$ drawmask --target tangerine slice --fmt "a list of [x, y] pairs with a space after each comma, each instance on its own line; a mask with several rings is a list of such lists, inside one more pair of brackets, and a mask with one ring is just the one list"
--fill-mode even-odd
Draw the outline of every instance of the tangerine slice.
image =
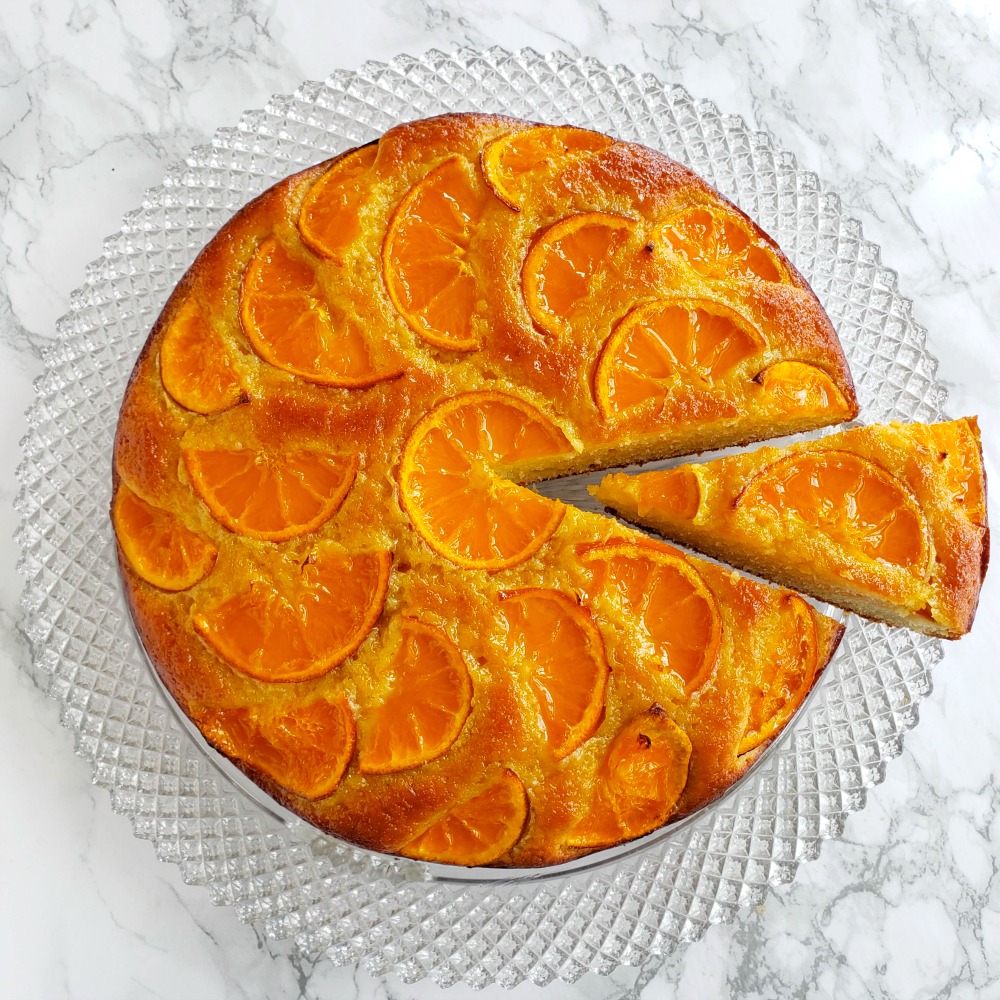
[[764, 339], [746, 318], [719, 303], [704, 299], [659, 299], [636, 307], [620, 321], [602, 350], [595, 372], [594, 389], [597, 406], [605, 419], [626, 417], [648, 406], [665, 400], [673, 390], [681, 385], [690, 385], [706, 390], [731, 373], [746, 359], [760, 351]]
[[165, 390], [178, 405], [194, 412], [207, 415], [221, 412], [240, 402], [243, 391], [224, 346], [214, 335], [200, 307], [193, 297], [189, 297], [181, 306], [161, 341], [159, 356], [161, 379]]
[[773, 250], [755, 234], [751, 225], [744, 219], [732, 212], [703, 206], [695, 206], [680, 212], [663, 225], [660, 232], [678, 254], [702, 277], [717, 280], [729, 280], [733, 278], [751, 278], [774, 282], [788, 281], [789, 277], [786, 269], [780, 264]]
[[707, 680], [715, 666], [721, 641], [721, 620], [716, 600], [699, 573], [680, 553], [653, 545], [615, 540], [580, 547], [581, 559], [595, 570], [597, 587], [632, 620], [641, 637], [640, 649], [658, 669], [671, 671], [683, 681], [685, 694], [690, 695]]
[[486, 182], [496, 196], [513, 210], [518, 211], [529, 189], [552, 178], [574, 161], [602, 151], [614, 143], [611, 138], [602, 134], [572, 127], [556, 127], [543, 125], [501, 136], [485, 145], [481, 155], [481, 166]]
[[640, 517], [645, 517], [652, 511], [664, 513], [689, 520], [695, 519], [701, 506], [702, 496], [702, 486], [700, 478], [690, 466], [681, 466], [671, 469], [652, 472], [639, 481], [638, 502], [638, 513]]
[[452, 806], [414, 838], [398, 849], [398, 853], [408, 857], [429, 861], [470, 866], [490, 864], [508, 852], [520, 838], [527, 820], [528, 797], [520, 777], [508, 769], [483, 791]]
[[613, 740], [596, 776], [594, 793], [586, 813], [571, 833], [566, 843], [573, 847], [600, 848], [637, 838], [663, 825], [669, 817], [687, 782], [692, 746], [687, 734], [674, 722], [662, 706], [655, 705], [627, 724]]
[[358, 457], [308, 449], [275, 453], [250, 449], [208, 449], [182, 448], [182, 455], [192, 486], [216, 520], [235, 533], [262, 540], [281, 541], [316, 530], [337, 511], [354, 483], [358, 466]]
[[621, 276], [615, 259], [636, 227], [636, 220], [603, 212], [592, 212], [570, 216], [555, 223], [540, 232], [527, 255], [522, 270], [522, 289], [528, 311], [538, 329], [555, 337], [567, 336], [583, 319], [592, 322], [594, 314], [602, 311], [596, 307], [610, 284], [621, 284]]
[[773, 517], [784, 518], [791, 514], [806, 524], [810, 531], [821, 532], [838, 545], [919, 573], [926, 569], [928, 556], [926, 520], [917, 500], [901, 481], [873, 462], [850, 452], [830, 450], [822, 452], [791, 455], [772, 463], [754, 476], [736, 499], [736, 507], [744, 511], [765, 510]]
[[568, 756], [592, 735], [601, 719], [609, 671], [602, 637], [586, 610], [575, 600], [556, 590], [533, 588], [499, 594], [501, 615], [507, 627], [506, 647], [531, 668], [527, 682], [536, 699], [549, 744], [557, 760]]
[[360, 323], [337, 308], [328, 300], [312, 267], [304, 261], [293, 257], [274, 237], [268, 237], [259, 245], [245, 271], [240, 294], [240, 317], [243, 330], [255, 353], [273, 367], [314, 383], [333, 387], [362, 388], [399, 375], [400, 369], [376, 371], [367, 337]]
[[404, 619], [402, 626], [402, 643], [389, 668], [392, 682], [389, 694], [382, 703], [367, 712], [364, 719], [359, 751], [359, 767], [363, 773], [389, 773], [412, 768], [441, 756], [452, 746], [462, 729], [471, 710], [473, 685], [463, 657], [452, 641], [439, 629], [414, 619]]
[[390, 219], [382, 253], [384, 279], [391, 301], [408, 325], [425, 341], [436, 347], [458, 351], [474, 351], [480, 345], [472, 323], [481, 292], [467, 252], [489, 197], [464, 158], [455, 156], [438, 165], [408, 191]]
[[828, 413], [850, 418], [853, 413], [844, 395], [828, 374], [814, 365], [797, 361], [783, 361], [772, 365], [758, 374], [754, 379], [763, 388], [765, 397], [764, 410], [778, 414], [809, 413]]
[[973, 523], [985, 526], [987, 513], [986, 509], [985, 484], [979, 440], [978, 424], [975, 417], [931, 425], [911, 425], [909, 429], [924, 446], [937, 452], [937, 457], [949, 499], [961, 508]]
[[499, 478], [497, 468], [527, 467], [534, 461], [574, 450], [563, 431], [527, 401], [501, 392], [483, 391], [463, 394], [443, 402], [421, 419], [409, 436], [403, 452], [400, 475], [400, 500], [416, 531], [437, 552], [462, 567], [494, 570], [518, 564], [537, 552], [556, 530], [563, 516], [564, 506]]
[[391, 553], [380, 551], [348, 553], [328, 542], [322, 542], [309, 554], [293, 584], [280, 590], [266, 580], [252, 580], [247, 591], [233, 595], [214, 607], [194, 612], [193, 626], [221, 658], [240, 671], [265, 682], [303, 681], [324, 675], [353, 653], [367, 636], [383, 609], [391, 564]]
[[808, 603], [796, 595], [786, 595], [782, 600], [781, 623], [768, 647], [767, 659], [759, 666], [758, 680], [752, 695], [747, 726], [736, 753], [743, 754], [755, 748], [781, 730], [802, 702], [813, 685], [819, 661], [819, 646], [815, 616]]
[[342, 696], [332, 699], [322, 698], [303, 704], [296, 704], [292, 710], [275, 711], [270, 705], [219, 710], [200, 718], [200, 726], [207, 739], [228, 756], [239, 760], [269, 777], [287, 790], [311, 800], [327, 797], [335, 791], [351, 759], [355, 742], [355, 723], [347, 700]]
[[313, 185], [303, 201], [296, 224], [303, 242], [315, 253], [325, 258], [341, 259], [345, 251], [355, 243], [360, 235], [359, 209], [369, 188], [363, 183], [378, 154], [378, 144], [370, 144], [352, 151], [338, 158]]
[[215, 546], [209, 539], [188, 529], [177, 516], [142, 499], [123, 483], [119, 483], [112, 509], [112, 521], [118, 543], [126, 560], [140, 578], [157, 588], [168, 591], [180, 591], [188, 589], [205, 577], [213, 568], [218, 554]]

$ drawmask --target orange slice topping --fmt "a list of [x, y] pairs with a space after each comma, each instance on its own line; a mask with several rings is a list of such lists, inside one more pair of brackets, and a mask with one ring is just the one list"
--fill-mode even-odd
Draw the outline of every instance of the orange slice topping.
[[779, 627], [775, 629], [765, 661], [759, 664], [758, 681], [752, 693], [747, 729], [738, 749], [739, 755], [755, 748], [781, 730], [802, 702], [813, 684], [818, 664], [818, 642], [815, 615], [808, 603], [796, 595], [788, 595], [783, 598]]
[[315, 450], [303, 450], [275, 453], [250, 449], [208, 449], [183, 448], [182, 454], [192, 486], [216, 520], [235, 533], [263, 540], [280, 541], [316, 530], [338, 510], [354, 482], [359, 458]]
[[501, 136], [484, 146], [481, 157], [482, 170], [487, 183], [497, 197], [515, 211], [519, 210], [527, 192], [533, 187], [548, 182], [575, 160], [598, 153], [614, 143], [610, 137], [594, 132], [572, 127], [539, 126]]
[[466, 393], [443, 402], [422, 418], [411, 433], [403, 452], [400, 476], [400, 501], [418, 533], [434, 550], [460, 566], [493, 570], [514, 565], [536, 553], [555, 531], [565, 513], [562, 505], [500, 478], [498, 471], [530, 473], [540, 460], [572, 452], [572, 446], [564, 433], [535, 407], [519, 398], [496, 391]]
[[746, 359], [759, 351], [762, 344], [761, 335], [746, 319], [721, 304], [702, 299], [661, 299], [636, 307], [621, 320], [602, 350], [594, 376], [595, 400], [605, 419], [624, 417], [664, 401], [678, 386], [691, 385], [706, 390], [731, 373]]
[[214, 414], [230, 408], [241, 400], [242, 389], [225, 348], [213, 332], [201, 309], [193, 298], [189, 297], [181, 306], [165, 334], [161, 344], [159, 357], [161, 378], [164, 388], [174, 401], [186, 409], [203, 414]]
[[573, 329], [586, 330], [593, 326], [595, 317], [606, 314], [605, 304], [623, 284], [624, 250], [629, 237], [636, 227], [635, 220], [599, 211], [567, 217], [541, 231], [527, 255], [522, 270], [522, 289], [529, 314], [540, 330], [555, 337], [567, 336]]
[[430, 861], [468, 866], [489, 865], [508, 852], [519, 839], [526, 823], [528, 808], [527, 794], [521, 781], [513, 771], [505, 770], [498, 779], [481, 792], [454, 805], [412, 840], [397, 850], [405, 856]]
[[608, 846], [639, 837], [664, 824], [670, 815], [686, 784], [692, 748], [689, 738], [660, 705], [655, 705], [625, 726], [612, 742], [596, 776], [594, 795], [583, 818], [568, 837], [568, 846], [592, 848]]
[[837, 415], [846, 418], [852, 417], [852, 411], [844, 395], [827, 373], [811, 364], [795, 361], [783, 361], [773, 365], [758, 374], [755, 379], [764, 390], [764, 408], [769, 412], [780, 414], [808, 413]]
[[698, 206], [686, 209], [668, 221], [661, 229], [662, 235], [699, 275], [710, 279], [727, 280], [734, 278], [750, 278], [775, 282], [788, 281], [788, 274], [767, 242], [755, 234], [750, 223], [735, 213], [719, 209]]
[[592, 735], [601, 719], [609, 671], [602, 637], [587, 612], [574, 600], [557, 590], [527, 589], [500, 595], [500, 608], [507, 630], [505, 648], [530, 669], [528, 684], [536, 699], [549, 744], [557, 760], [566, 757]]
[[350, 708], [344, 697], [332, 699], [320, 698], [279, 712], [269, 705], [218, 710], [198, 720], [206, 737], [226, 754], [261, 772], [293, 793], [312, 800], [328, 796], [336, 789], [352, 756], [355, 739], [355, 727]]
[[791, 455], [768, 466], [753, 477], [736, 500], [737, 508], [747, 512], [766, 512], [769, 517], [787, 520], [789, 516], [803, 523], [809, 531], [818, 531], [840, 546], [873, 559], [880, 559], [921, 574], [925, 571], [928, 557], [926, 521], [919, 504], [906, 485], [875, 463], [850, 452], [831, 450], [822, 452]]
[[118, 543], [125, 558], [138, 576], [159, 589], [170, 591], [180, 591], [188, 589], [205, 577], [213, 569], [217, 556], [217, 549], [211, 541], [187, 528], [176, 515], [146, 502], [124, 484], [120, 483], [113, 503], [112, 520]]
[[337, 159], [313, 185], [303, 202], [298, 219], [298, 229], [304, 243], [319, 256], [338, 260], [356, 241], [360, 234], [359, 209], [368, 190], [367, 177], [379, 150], [376, 143], [352, 151]]
[[671, 469], [651, 472], [639, 479], [638, 504], [638, 515], [643, 518], [651, 512], [692, 520], [697, 516], [701, 504], [702, 494], [701, 482], [697, 474], [688, 466], [681, 466]]
[[315, 271], [305, 261], [292, 257], [276, 239], [269, 237], [260, 244], [245, 272], [240, 295], [240, 316], [243, 329], [254, 351], [270, 365], [311, 382], [334, 387], [361, 388], [400, 375], [399, 369], [376, 371], [368, 342], [360, 321], [335, 306], [326, 296]]
[[603, 594], [632, 621], [639, 649], [649, 663], [658, 669], [674, 672], [684, 685], [684, 693], [690, 695], [707, 680], [715, 666], [721, 640], [721, 621], [715, 598], [698, 572], [680, 553], [660, 546], [622, 541], [613, 541], [580, 547], [581, 558], [594, 570], [596, 591]]
[[359, 751], [359, 769], [366, 773], [390, 773], [414, 767], [441, 756], [455, 742], [470, 712], [473, 692], [472, 682], [461, 653], [441, 630], [413, 619], [405, 619], [402, 625], [402, 643], [389, 668], [391, 687], [384, 701], [367, 712], [363, 720]]
[[382, 251], [385, 285], [393, 304], [412, 329], [427, 342], [436, 347], [458, 351], [472, 351], [480, 346], [473, 321], [481, 294], [468, 252], [477, 225], [482, 218], [488, 196], [467, 160], [456, 156], [444, 161], [410, 189], [391, 218]]
[[347, 553], [328, 542], [320, 543], [299, 568], [296, 578], [279, 587], [269, 581], [253, 580], [247, 590], [193, 615], [194, 627], [222, 659], [240, 671], [258, 679], [272, 682], [309, 680], [326, 674], [359, 647], [380, 615], [385, 600], [392, 557], [388, 552]]
[[910, 430], [924, 440], [925, 446], [935, 450], [947, 495], [952, 502], [959, 506], [973, 523], [985, 526], [986, 512], [985, 484], [976, 418], [972, 417], [928, 426], [913, 426]]

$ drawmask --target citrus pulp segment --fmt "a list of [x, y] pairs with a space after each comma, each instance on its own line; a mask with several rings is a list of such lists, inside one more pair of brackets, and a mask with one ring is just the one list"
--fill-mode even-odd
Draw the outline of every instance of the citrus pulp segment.
[[210, 573], [217, 559], [217, 549], [210, 540], [186, 527], [177, 516], [142, 499], [124, 483], [120, 483], [113, 503], [112, 519], [118, 543], [127, 562], [144, 581], [165, 591], [180, 591], [189, 589]]
[[392, 556], [387, 552], [347, 553], [330, 542], [320, 543], [299, 568], [297, 578], [279, 590], [270, 579], [254, 579], [248, 589], [209, 607], [195, 609], [193, 627], [223, 660], [242, 673], [266, 682], [304, 681], [325, 675], [355, 651], [365, 639], [381, 613], [387, 590]]
[[763, 388], [764, 406], [769, 413], [790, 415], [798, 413], [823, 414], [831, 424], [838, 419], [848, 419], [855, 414], [851, 405], [829, 375], [814, 365], [798, 361], [782, 361], [772, 365], [755, 376], [755, 381]]
[[602, 637], [587, 611], [575, 600], [557, 590], [532, 588], [500, 594], [500, 614], [506, 628], [504, 647], [528, 670], [528, 685], [537, 702], [549, 745], [557, 760], [568, 756], [593, 734], [602, 716], [609, 670]]
[[359, 744], [359, 768], [364, 773], [391, 773], [416, 767], [446, 753], [461, 732], [472, 706], [473, 685], [462, 654], [442, 630], [412, 618], [402, 621], [400, 647], [387, 668], [392, 683], [383, 701], [369, 706], [365, 714]]

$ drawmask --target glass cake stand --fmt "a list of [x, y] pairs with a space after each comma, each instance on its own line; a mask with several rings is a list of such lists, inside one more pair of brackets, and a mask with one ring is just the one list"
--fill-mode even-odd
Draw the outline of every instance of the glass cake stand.
[[26, 621], [36, 675], [60, 706], [62, 723], [75, 733], [77, 752], [92, 762], [94, 781], [109, 790], [115, 810], [131, 819], [136, 835], [153, 841], [159, 859], [179, 865], [184, 878], [274, 939], [292, 938], [304, 952], [415, 980], [429, 976], [442, 985], [566, 981], [672, 951], [766, 897], [770, 885], [787, 882], [865, 801], [865, 789], [879, 783], [931, 688], [930, 669], [942, 656], [939, 641], [851, 618], [839, 653], [785, 733], [729, 793], [693, 816], [630, 844], [544, 871], [465, 870], [399, 859], [362, 850], [319, 832], [276, 805], [206, 745], [163, 692], [133, 632], [120, 587], [109, 517], [111, 453], [118, 408], [134, 361], [166, 297], [202, 247], [240, 206], [288, 173], [376, 137], [399, 122], [453, 110], [496, 111], [546, 122], [586, 126], [659, 149], [692, 167], [774, 235], [829, 311], [851, 362], [865, 421], [942, 419], [947, 392], [935, 378], [936, 364], [891, 272], [832, 193], [763, 134], [676, 86], [591, 60], [498, 49], [406, 56], [335, 74], [247, 114], [169, 171], [104, 246], [60, 322], [28, 418], [18, 500]]

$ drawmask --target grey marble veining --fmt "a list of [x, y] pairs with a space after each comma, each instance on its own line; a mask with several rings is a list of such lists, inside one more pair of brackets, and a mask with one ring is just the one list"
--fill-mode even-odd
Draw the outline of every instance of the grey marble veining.
[[[949, 387], [951, 413], [979, 413], [990, 476], [1000, 468], [1000, 294], [995, 247], [1000, 213], [1000, 9], [990, 0], [864, 3], [853, 0], [696, 2], [651, 0], [406, 0], [192, 3], [177, 0], [11, 0], [0, 8], [0, 376], [4, 415], [0, 443], [0, 745], [9, 793], [0, 826], [0, 997], [426, 998], [441, 992], [431, 983], [411, 985], [296, 957], [287, 944], [270, 942], [181, 880], [111, 809], [29, 671], [15, 562], [14, 470], [41, 351], [103, 238], [186, 151], [274, 94], [363, 61], [457, 45], [556, 48], [653, 73], [767, 129], [843, 198], [900, 277]], [[509, 991], [515, 997], [573, 998], [804, 997], [1000, 997], [1000, 792], [999, 583], [989, 578], [975, 631], [947, 649], [915, 732], [844, 834], [759, 907], [674, 956], [604, 978]]]

